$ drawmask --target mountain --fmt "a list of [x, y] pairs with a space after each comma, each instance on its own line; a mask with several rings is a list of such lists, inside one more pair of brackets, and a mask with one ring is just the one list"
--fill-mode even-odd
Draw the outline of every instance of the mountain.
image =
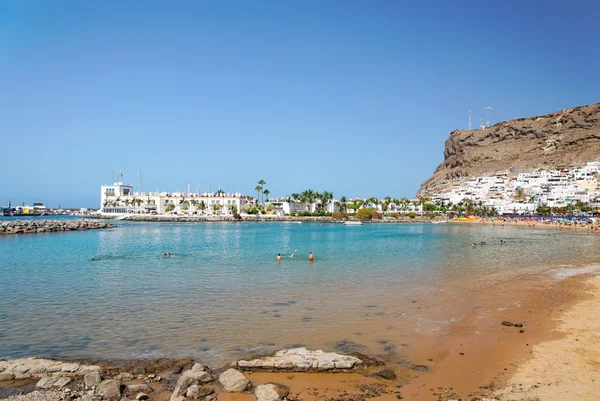
[[502, 170], [510, 170], [514, 172], [531, 169], [578, 165], [600, 160], [600, 103], [571, 108], [545, 115], [501, 122], [485, 129], [473, 130], [454, 130], [445, 143], [444, 160], [435, 170], [432, 177], [423, 182], [417, 196], [425, 196], [447, 191], [454, 185], [465, 181], [472, 177], [489, 175]]

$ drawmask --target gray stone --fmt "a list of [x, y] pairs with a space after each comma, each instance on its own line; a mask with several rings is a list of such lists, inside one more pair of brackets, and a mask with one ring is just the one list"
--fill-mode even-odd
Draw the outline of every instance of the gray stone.
[[330, 353], [319, 350], [309, 350], [303, 347], [279, 351], [274, 356], [257, 359], [249, 361], [237, 361], [237, 368], [248, 370], [259, 370], [263, 369], [268, 370], [323, 371], [338, 369], [351, 369], [362, 363], [360, 359], [353, 357], [330, 352]]
[[189, 370], [184, 372], [178, 380], [174, 390], [171, 397], [171, 401], [175, 401], [175, 397], [181, 396], [185, 396], [188, 389], [193, 385], [197, 385], [214, 381], [214, 379], [211, 374], [205, 371], [199, 371]]
[[84, 378], [84, 384], [89, 387], [92, 387], [97, 386], [101, 383], [102, 379], [100, 373], [96, 371], [97, 372], [91, 372], [85, 375]]
[[136, 400], [140, 401], [147, 400], [149, 399], [149, 395], [145, 393], [138, 393], [136, 397]]
[[120, 382], [113, 380], [105, 380], [98, 385], [97, 389], [97, 393], [107, 400], [116, 400], [120, 398], [121, 394], [120, 386]]
[[54, 385], [58, 379], [54, 377], [50, 377], [46, 376], [48, 377], [43, 377], [37, 382], [36, 387], [39, 388], [44, 389], [48, 389], [54, 386]]
[[0, 373], [0, 381], [8, 381], [13, 380], [15, 379], [15, 375], [11, 373], [3, 372], [4, 373]]
[[127, 385], [126, 390], [127, 394], [129, 395], [136, 394], [142, 392], [152, 392], [152, 388], [148, 385], [144, 383], [140, 384], [133, 384]]
[[385, 379], [390, 380], [396, 379], [397, 376], [393, 370], [389, 369], [384, 369], [374, 374], [377, 376]]
[[206, 371], [206, 368], [202, 365], [198, 363], [195, 363], [191, 369], [191, 370], [196, 371]]
[[231, 368], [224, 372], [219, 376], [219, 382], [223, 387], [225, 391], [230, 392], [242, 392], [246, 390], [250, 387], [251, 383], [242, 373], [235, 369]]
[[120, 380], [124, 381], [133, 380], [134, 378], [134, 377], [131, 373], [125, 372], [124, 372], [115, 376], [115, 380]]
[[254, 393], [258, 401], [280, 401], [289, 395], [290, 391], [288, 387], [278, 384], [274, 383], [270, 383], [258, 386], [257, 386]]
[[61, 377], [57, 379], [54, 385], [54, 387], [61, 388], [63, 387], [72, 381], [72, 378], [68, 377]]
[[76, 372], [79, 368], [79, 364], [75, 363], [67, 363], [62, 365], [61, 370], [63, 372], [68, 372], [72, 373]]
[[191, 385], [186, 392], [186, 398], [196, 400], [201, 400], [205, 398], [207, 396], [214, 393], [214, 389], [211, 387], [203, 387], [199, 385]]

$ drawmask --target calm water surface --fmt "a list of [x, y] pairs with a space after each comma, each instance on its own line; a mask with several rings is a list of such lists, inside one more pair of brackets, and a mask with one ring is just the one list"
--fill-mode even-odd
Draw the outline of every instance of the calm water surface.
[[[428, 224], [344, 226], [340, 224], [242, 223], [148, 223], [120, 222], [119, 227], [111, 230], [0, 237], [0, 359], [29, 355], [65, 358], [195, 357], [208, 364], [221, 364], [254, 352], [268, 352], [276, 348], [299, 344], [332, 350], [340, 340], [361, 351], [375, 354], [383, 336], [409, 342], [412, 336], [436, 336], [447, 322], [461, 319], [462, 314], [447, 302], [446, 294], [494, 285], [522, 272], [535, 272], [563, 265], [591, 263], [600, 259], [596, 236], [580, 232], [477, 225]], [[471, 248], [471, 242], [486, 241], [488, 245]], [[307, 259], [310, 250], [317, 256], [312, 265]], [[280, 264], [274, 260], [278, 252], [284, 256]], [[500, 237], [508, 243], [500, 247]], [[160, 256], [170, 251], [170, 258]]]

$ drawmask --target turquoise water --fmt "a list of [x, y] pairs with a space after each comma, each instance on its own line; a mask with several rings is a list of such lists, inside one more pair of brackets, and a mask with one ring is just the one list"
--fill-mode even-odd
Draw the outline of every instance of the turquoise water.
[[[461, 317], [437, 294], [497, 283], [514, 274], [539, 271], [564, 265], [589, 263], [599, 260], [598, 237], [581, 232], [493, 226], [442, 224], [368, 224], [354, 227], [337, 224], [303, 223], [147, 223], [119, 222], [119, 227], [112, 230], [9, 236], [0, 236], [0, 359], [30, 355], [63, 358], [195, 357], [208, 364], [220, 364], [253, 352], [266, 352], [279, 347], [299, 344], [322, 348], [333, 348], [337, 341], [346, 340], [354, 333], [353, 341], [361, 350], [371, 351], [377, 339], [366, 332], [382, 333], [394, 326], [394, 336], [409, 342], [411, 331], [397, 317], [409, 312], [419, 324], [419, 335], [434, 334], [444, 322]], [[487, 245], [471, 248], [471, 242], [487, 241]], [[310, 250], [317, 256], [312, 265], [307, 259]], [[280, 264], [274, 260], [278, 252], [284, 256]], [[508, 242], [499, 246], [500, 237]], [[411, 309], [417, 298], [420, 303]]]

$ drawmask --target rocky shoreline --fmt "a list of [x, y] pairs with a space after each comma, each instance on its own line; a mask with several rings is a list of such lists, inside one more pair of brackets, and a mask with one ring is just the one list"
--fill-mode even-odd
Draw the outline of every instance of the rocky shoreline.
[[91, 220], [13, 220], [0, 223], [0, 235], [19, 234], [44, 233], [47, 232], [57, 232], [76, 231], [98, 229], [107, 229], [115, 227], [114, 225], [103, 221]]
[[[333, 374], [353, 372], [367, 375], [369, 367], [381, 366], [368, 358], [363, 360], [358, 357], [317, 350], [308, 350], [304, 347], [279, 351], [274, 356], [245, 361], [237, 361], [228, 366], [214, 371], [202, 364], [192, 360], [177, 361], [162, 359], [141, 364], [134, 362], [116, 364], [108, 362], [60, 361], [31, 357], [12, 360], [0, 360], [0, 398], [23, 401], [48, 399], [70, 401], [117, 401], [154, 399], [176, 401], [198, 400], [203, 401], [215, 401], [221, 397], [226, 399], [228, 393], [244, 393], [260, 401], [282, 401], [290, 395], [290, 389], [284, 385], [271, 382], [263, 384], [253, 383], [243, 372], [265, 371], [283, 373], [308, 372]], [[389, 378], [396, 376], [390, 371], [378, 377]]]
[[240, 215], [241, 219], [237, 219], [232, 216], [178, 216], [156, 215], [139, 215], [133, 214], [125, 217], [102, 215], [90, 215], [85, 218], [113, 220], [117, 219], [125, 221], [154, 222], [233, 222], [307, 222], [334, 223], [343, 223], [346, 221], [360, 221], [364, 223], [388, 223], [392, 224], [397, 223], [430, 223], [433, 221], [446, 221], [445, 217], [433, 219], [423, 216], [416, 216], [414, 219], [407, 216], [402, 216], [398, 218], [392, 217], [382, 217], [381, 219], [367, 220], [359, 220], [351, 216], [346, 220], [341, 220], [328, 216], [283, 216], [283, 217], [268, 215], [264, 216], [254, 215]]

